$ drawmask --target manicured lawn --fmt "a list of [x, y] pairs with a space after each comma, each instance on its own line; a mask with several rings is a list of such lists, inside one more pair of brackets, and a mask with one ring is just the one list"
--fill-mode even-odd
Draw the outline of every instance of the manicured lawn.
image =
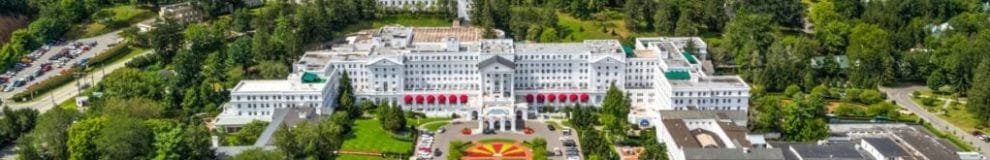
[[[972, 114], [967, 111], [964, 105], [952, 105], [946, 110], [946, 114], [936, 114], [941, 118], [966, 131], [969, 132], [977, 130], [976, 128], [978, 121], [972, 118]], [[985, 128], [980, 130], [985, 133], [990, 133], [990, 129]]]
[[335, 159], [340, 160], [380, 160], [383, 158], [377, 157], [362, 156], [346, 155], [342, 155], [338, 157]]
[[383, 129], [378, 120], [370, 119], [361, 119], [354, 122], [353, 130], [347, 137], [343, 144], [342, 149], [345, 150], [355, 151], [380, 152], [411, 153], [413, 148], [413, 142], [405, 141], [392, 138], [391, 133]]
[[69, 32], [65, 35], [71, 39], [82, 38], [95, 36], [116, 30], [155, 16], [155, 14], [148, 10], [139, 8], [133, 5], [125, 5], [102, 9], [100, 12], [110, 12], [109, 18], [120, 23], [126, 24], [114, 27], [109, 27], [105, 24], [100, 23], [100, 19], [94, 15], [88, 22], [71, 28]]
[[[564, 37], [561, 41], [568, 42], [578, 42], [591, 39], [617, 39], [621, 40], [625, 37], [643, 37], [658, 36], [658, 34], [654, 32], [632, 32], [625, 27], [625, 22], [620, 18], [612, 18], [604, 23], [594, 19], [582, 20], [584, 19], [579, 19], [567, 13], [558, 12], [558, 25], [563, 28]], [[610, 31], [614, 32], [613, 35]]]
[[440, 128], [450, 123], [449, 121], [439, 121], [441, 122], [436, 122], [424, 125], [423, 128], [424, 128], [429, 131], [436, 131]]
[[424, 124], [439, 121], [450, 121], [453, 119], [451, 118], [407, 118], [407, 120], [406, 120], [409, 125], [418, 126], [422, 124]]
[[58, 107], [64, 109], [72, 110], [76, 110], [77, 108], [77, 104], [76, 106], [75, 99], [73, 98], [68, 100], [67, 100], [59, 104]]

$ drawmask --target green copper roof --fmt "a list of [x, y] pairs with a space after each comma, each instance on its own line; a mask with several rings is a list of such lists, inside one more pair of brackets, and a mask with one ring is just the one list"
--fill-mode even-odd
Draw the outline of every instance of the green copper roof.
[[668, 71], [664, 73], [666, 78], [672, 80], [689, 80], [691, 77], [689, 72], [677, 71]]
[[304, 72], [301, 79], [303, 83], [321, 83], [325, 82], [325, 80], [320, 78], [317, 74], [309, 72]]
[[684, 51], [683, 53], [682, 51], [682, 55], [692, 64], [698, 64], [697, 60], [694, 58], [693, 54], [688, 51]]

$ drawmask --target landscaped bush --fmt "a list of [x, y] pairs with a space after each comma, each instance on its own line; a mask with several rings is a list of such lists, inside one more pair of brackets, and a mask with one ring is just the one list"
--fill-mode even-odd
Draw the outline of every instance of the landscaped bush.
[[885, 99], [884, 98], [883, 94], [876, 90], [864, 90], [859, 96], [859, 102], [866, 104], [872, 104], [883, 101]]
[[104, 52], [103, 53], [99, 53], [95, 56], [89, 59], [87, 63], [88, 66], [92, 66], [103, 63], [104, 62], [120, 55], [122, 55], [128, 53], [133, 49], [124, 44], [120, 44], [108, 49]]
[[132, 68], [142, 68], [153, 64], [157, 62], [157, 54], [149, 54], [147, 55], [139, 56], [132, 59], [126, 63], [125, 62], [125, 66]]

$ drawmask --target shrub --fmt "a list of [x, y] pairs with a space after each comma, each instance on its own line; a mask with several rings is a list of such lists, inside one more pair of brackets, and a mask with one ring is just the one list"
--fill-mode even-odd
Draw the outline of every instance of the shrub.
[[863, 90], [854, 88], [848, 88], [850, 89], [846, 89], [844, 94], [841, 99], [844, 102], [858, 102], [859, 100], [859, 96]]
[[859, 96], [859, 102], [866, 104], [872, 104], [883, 101], [883, 95], [879, 91], [870, 89], [871, 90], [866, 90], [862, 92]]
[[127, 45], [120, 44], [108, 49], [105, 52], [97, 54], [97, 55], [89, 59], [87, 63], [88, 66], [93, 66], [104, 62], [120, 55], [128, 53], [132, 50], [131, 48], [127, 47]]
[[801, 92], [801, 88], [799, 86], [795, 85], [791, 84], [793, 85], [790, 85], [785, 89], [784, 94], [787, 96], [793, 96], [793, 95]]
[[147, 54], [149, 55], [145, 55], [133, 58], [133, 59], [125, 64], [125, 66], [132, 68], [141, 68], [146, 67], [153, 64], [157, 62], [157, 54]]

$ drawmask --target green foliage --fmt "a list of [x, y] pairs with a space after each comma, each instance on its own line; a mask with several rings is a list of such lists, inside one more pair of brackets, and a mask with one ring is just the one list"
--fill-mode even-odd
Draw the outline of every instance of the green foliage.
[[107, 127], [109, 121], [107, 117], [97, 117], [78, 121], [70, 126], [68, 130], [68, 140], [67, 146], [69, 154], [69, 159], [73, 160], [94, 159], [99, 159], [100, 154], [96, 147], [97, 147], [95, 139], [101, 136], [100, 132]]
[[859, 99], [861, 103], [866, 104], [874, 104], [880, 102], [881, 102], [885, 99], [884, 95], [880, 91], [872, 89], [866, 89], [868, 90], [864, 90], [859, 96]]
[[290, 70], [288, 66], [280, 62], [274, 61], [263, 61], [256, 66], [259, 72], [259, 79], [283, 79], [288, 76]]
[[463, 155], [462, 149], [472, 144], [469, 142], [465, 142], [458, 140], [453, 140], [449, 142], [449, 147], [447, 150], [447, 160], [460, 160]]
[[973, 87], [969, 90], [967, 95], [969, 96], [967, 105], [966, 106], [967, 110], [974, 114], [974, 118], [978, 121], [980, 126], [988, 126], [988, 123], [990, 123], [990, 61], [984, 60], [984, 62], [980, 65], [978, 69], [974, 70], [974, 83]]
[[13, 110], [7, 107], [3, 107], [2, 117], [0, 115], [0, 145], [6, 145], [12, 143], [23, 135], [26, 134], [34, 128], [37, 120], [38, 114], [36, 110], [30, 108]]
[[243, 126], [235, 132], [229, 133], [224, 139], [224, 143], [229, 146], [246, 145], [253, 144], [261, 134], [267, 126], [269, 122], [259, 121], [255, 120]]
[[280, 160], [284, 159], [283, 154], [278, 151], [279, 150], [271, 151], [267, 151], [263, 149], [259, 148], [253, 148], [244, 151], [239, 154], [232, 157], [233, 160]]
[[640, 135], [643, 136], [642, 141], [642, 146], [646, 150], [639, 156], [639, 160], [666, 160], [670, 158], [667, 155], [667, 151], [666, 144], [660, 142], [660, 141], [656, 136], [656, 128], [650, 128], [641, 132]]
[[790, 85], [785, 89], [784, 94], [786, 96], [792, 96], [796, 94], [801, 93], [801, 88], [799, 86], [795, 85], [791, 84], [793, 85]]
[[99, 105], [95, 105], [94, 112], [98, 114], [113, 117], [122, 117], [138, 119], [146, 119], [159, 118], [163, 116], [165, 111], [165, 108], [156, 102], [145, 98], [133, 98], [131, 99], [112, 99], [101, 101]]
[[893, 49], [888, 38], [889, 36], [888, 32], [876, 25], [868, 24], [857, 24], [851, 31], [849, 42], [849, 46], [846, 51], [851, 62], [856, 62], [856, 64], [851, 64], [848, 70], [848, 77], [851, 85], [855, 87], [868, 88], [873, 88], [879, 85], [887, 85], [893, 83], [894, 68]]
[[777, 25], [794, 28], [799, 28], [803, 27], [803, 22], [802, 18], [804, 17], [805, 5], [799, 0], [748, 0], [739, 5], [741, 12], [767, 14], [772, 16], [773, 22]]
[[617, 141], [625, 139], [625, 132], [629, 126], [627, 120], [629, 112], [630, 106], [628, 98], [625, 95], [623, 91], [616, 87], [614, 83], [612, 83], [602, 103], [602, 114], [600, 118], [600, 122], [605, 125], [605, 130], [608, 134], [609, 137], [617, 138], [619, 139], [611, 139]]
[[95, 147], [90, 149], [95, 149], [98, 153], [100, 159], [142, 159], [149, 158], [147, 154], [154, 151], [152, 144], [154, 136], [146, 126], [140, 121], [127, 118], [112, 118], [108, 121], [105, 121], [105, 128], [99, 129], [96, 137], [92, 141]]
[[538, 137], [526, 142], [526, 145], [532, 150], [533, 156], [532, 154], [533, 160], [547, 160], [549, 156], [548, 153], [547, 144], [546, 140], [540, 137]]
[[[81, 115], [74, 110], [67, 110], [59, 107], [55, 107], [40, 115], [36, 125], [33, 130], [24, 137], [18, 144], [18, 154], [28, 159], [28, 157], [45, 157], [53, 159], [69, 159], [69, 154], [67, 144], [69, 138], [68, 131], [70, 127]], [[9, 129], [9, 127], [4, 127], [4, 129]]]

